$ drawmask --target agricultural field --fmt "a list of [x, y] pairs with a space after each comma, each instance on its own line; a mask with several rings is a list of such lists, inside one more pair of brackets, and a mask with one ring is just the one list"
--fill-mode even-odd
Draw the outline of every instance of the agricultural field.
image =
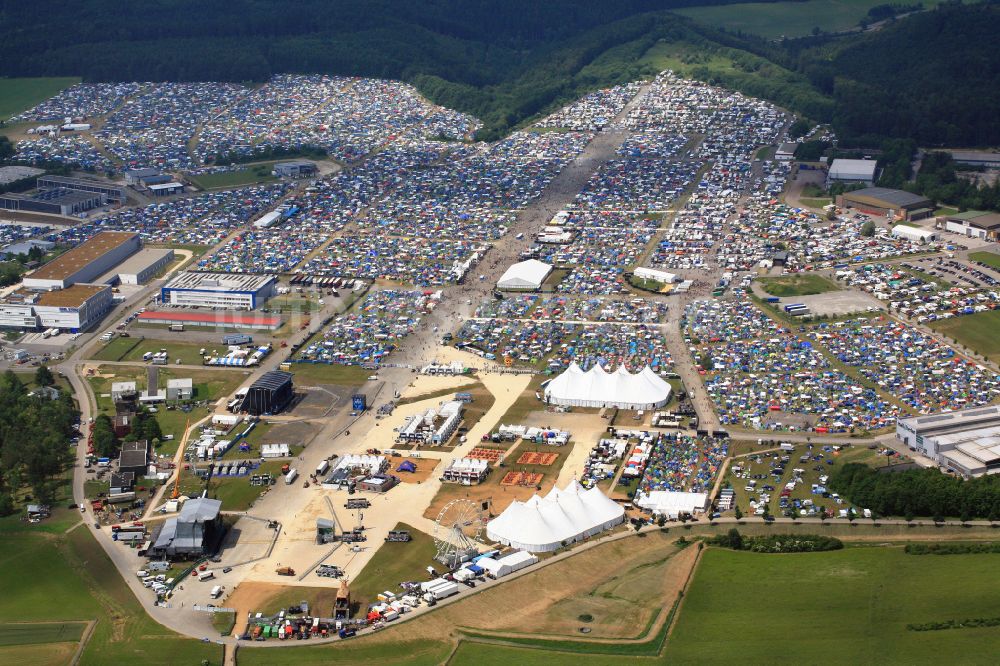
[[[0, 620], [6, 629], [0, 633], [0, 658], [6, 663], [60, 663], [66, 663], [76, 648], [86, 622], [93, 621], [97, 623], [84, 649], [80, 664], [134, 663], [166, 664], [207, 662], [220, 665], [222, 656], [220, 647], [180, 637], [153, 621], [143, 610], [112, 564], [85, 526], [66, 533], [48, 534], [33, 530], [5, 533], [0, 570]], [[21, 629], [22, 635], [45, 644], [15, 645], [10, 636], [14, 623], [32, 623], [29, 630]]]
[[1000, 359], [1000, 337], [996, 334], [1000, 326], [1000, 311], [993, 310], [960, 317], [935, 321], [929, 324], [933, 330], [957, 341], [958, 344], [993, 361]]
[[78, 77], [43, 77], [39, 78], [0, 78], [0, 121], [4, 121], [36, 105], [66, 88], [82, 80]]
[[[674, 11], [698, 22], [734, 33], [740, 31], [767, 38], [778, 39], [784, 36], [790, 38], [807, 36], [817, 27], [824, 32], [835, 33], [855, 28], [870, 8], [884, 3], [879, 0], [807, 0], [803, 2], [754, 3], [683, 8]], [[938, 3], [929, 1], [923, 5], [928, 8]]]
[[782, 297], [804, 296], [824, 293], [839, 290], [836, 284], [819, 275], [810, 273], [803, 273], [790, 276], [761, 278], [756, 281], [765, 291], [773, 296]]
[[[1000, 590], [994, 555], [912, 556], [897, 547], [876, 547], [807, 554], [771, 555], [709, 549], [704, 555], [663, 656], [672, 663], [765, 663], [775, 659], [778, 635], [796, 659], [816, 663], [940, 663], [960, 656], [963, 663], [991, 663], [1000, 645], [1000, 627], [919, 632], [907, 631], [906, 624], [997, 616], [995, 600]], [[962, 571], [961, 583], [953, 577], [956, 571]]]

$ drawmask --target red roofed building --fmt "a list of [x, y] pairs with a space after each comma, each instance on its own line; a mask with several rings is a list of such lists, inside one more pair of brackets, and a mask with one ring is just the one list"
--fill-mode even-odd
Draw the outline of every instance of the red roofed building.
[[139, 321], [154, 324], [180, 324], [194, 326], [226, 328], [243, 328], [263, 330], [274, 330], [281, 326], [281, 317], [250, 312], [197, 312], [179, 309], [164, 311], [147, 311], [140, 314]]

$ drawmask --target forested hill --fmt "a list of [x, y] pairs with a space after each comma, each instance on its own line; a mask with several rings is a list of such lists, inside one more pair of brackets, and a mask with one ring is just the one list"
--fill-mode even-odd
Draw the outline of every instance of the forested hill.
[[1000, 51], [994, 44], [1000, 32], [1000, 6], [994, 1], [972, 6], [952, 4], [910, 16], [871, 34], [842, 36], [821, 35], [778, 43], [744, 35], [727, 34], [669, 12], [683, 7], [735, 3], [731, 0], [381, 0], [185, 0], [80, 0], [69, 5], [61, 0], [0, 0], [0, 76], [80, 75], [87, 80], [206, 80], [261, 81], [281, 72], [387, 77], [410, 81], [434, 101], [477, 115], [486, 122], [483, 138], [493, 138], [530, 118], [595, 88], [650, 76], [664, 68], [773, 100], [816, 121], [832, 122], [844, 144], [877, 144], [886, 137], [912, 138], [924, 145], [997, 145], [1000, 139]]
[[841, 79], [835, 89], [838, 125], [849, 127], [858, 135], [892, 136], [912, 138], [922, 145], [969, 146], [994, 146], [1000, 143], [1000, 3], [972, 6], [944, 6], [936, 11], [917, 14], [883, 31], [852, 42], [833, 58], [833, 68]]

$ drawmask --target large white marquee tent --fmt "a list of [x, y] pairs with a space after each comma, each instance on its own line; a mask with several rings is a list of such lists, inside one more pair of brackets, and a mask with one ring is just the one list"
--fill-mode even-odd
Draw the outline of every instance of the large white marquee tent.
[[597, 487], [586, 490], [574, 478], [562, 491], [554, 487], [545, 497], [535, 495], [525, 502], [515, 501], [495, 519], [487, 523], [487, 538], [518, 549], [534, 553], [554, 551], [566, 544], [582, 540], [622, 523], [625, 517], [624, 509], [608, 497]]
[[652, 409], [666, 404], [670, 399], [672, 387], [648, 366], [638, 373], [630, 373], [623, 365], [611, 374], [598, 364], [585, 372], [574, 362], [568, 368], [545, 387], [544, 394], [546, 402], [558, 405], [601, 408], [614, 407], [621, 409]]
[[497, 284], [498, 288], [504, 290], [539, 290], [552, 270], [552, 266], [535, 259], [531, 259], [511, 265], [501, 277]]
[[655, 490], [648, 493], [637, 493], [635, 500], [636, 505], [651, 512], [661, 514], [670, 519], [677, 519], [681, 513], [688, 513], [693, 514], [705, 511], [709, 503], [707, 493]]

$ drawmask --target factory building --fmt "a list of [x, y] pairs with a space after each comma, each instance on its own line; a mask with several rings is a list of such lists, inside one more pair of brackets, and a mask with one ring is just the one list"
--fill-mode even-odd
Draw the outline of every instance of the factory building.
[[228, 310], [253, 310], [275, 294], [276, 290], [275, 286], [276, 280], [275, 276], [220, 273], [196, 273], [187, 271], [179, 274], [161, 289], [161, 302], [168, 305], [179, 306], [216, 308]]
[[152, 168], [139, 168], [135, 169], [128, 169], [124, 171], [124, 179], [126, 184], [134, 187], [141, 186], [144, 180], [160, 177], [163, 175], [158, 169]]
[[982, 240], [995, 241], [1000, 240], [1000, 214], [981, 211], [967, 211], [946, 217], [944, 223], [944, 230], [951, 232], [961, 234], [969, 238], [977, 238]]
[[48, 252], [56, 245], [50, 241], [35, 239], [28, 240], [12, 244], [7, 246], [0, 252], [0, 256], [5, 258], [10, 257], [15, 257], [22, 254], [27, 255], [32, 249], [37, 247], [43, 252]]
[[148, 185], [147, 189], [153, 197], [162, 197], [184, 193], [184, 185], [168, 178], [166, 182], [160, 183], [153, 183]]
[[147, 311], [140, 314], [139, 321], [143, 323], [166, 325], [178, 324], [186, 326], [263, 330], [275, 330], [280, 327], [282, 321], [279, 316], [250, 313], [228, 312], [198, 312], [182, 309], [163, 311]]
[[902, 443], [933, 459], [942, 466], [968, 477], [1000, 473], [1000, 405], [904, 419], [897, 421], [896, 436]]
[[12, 193], [0, 194], [0, 209], [69, 216], [76, 215], [98, 208], [105, 204], [104, 198], [99, 194], [75, 191], [69, 189], [62, 188], [42, 190], [34, 194], [24, 194]]
[[950, 155], [955, 162], [959, 164], [978, 167], [984, 167], [990, 169], [995, 169], [1000, 168], [1000, 153], [996, 152], [974, 151], [951, 151]]
[[126, 187], [110, 183], [93, 180], [53, 175], [46, 175], [38, 178], [35, 185], [39, 190], [58, 189], [64, 189], [101, 195], [105, 202], [126, 203]]
[[54, 328], [75, 333], [86, 329], [100, 320], [113, 306], [113, 297], [110, 287], [105, 285], [83, 284], [76, 284], [64, 289], [40, 293], [23, 289], [18, 290], [6, 296], [0, 303], [0, 326], [30, 329], [39, 327], [47, 329]]
[[108, 284], [139, 285], [144, 284], [166, 269], [174, 259], [174, 251], [170, 249], [147, 248], [142, 250], [119, 265], [100, 278], [99, 282]]
[[281, 371], [270, 371], [258, 378], [249, 388], [243, 402], [241, 410], [253, 415], [274, 414], [279, 412], [286, 407], [293, 397], [293, 374]]
[[61, 255], [25, 277], [23, 281], [24, 286], [30, 289], [46, 290], [63, 289], [74, 284], [91, 282], [141, 249], [140, 234], [133, 232], [106, 231], [97, 234], [89, 240]]
[[837, 197], [837, 205], [842, 208], [852, 208], [869, 215], [905, 220], [919, 220], [929, 217], [933, 212], [933, 202], [925, 197], [901, 190], [877, 187], [871, 187], [844, 193]]
[[775, 155], [775, 159], [779, 161], [790, 161], [794, 159], [794, 155], [799, 145], [798, 143], [789, 142], [787, 143], [781, 143], [776, 150]]
[[834, 159], [829, 169], [827, 180], [827, 188], [834, 183], [863, 184], [871, 187], [876, 179], [877, 162], [873, 160], [841, 159]]
[[127, 442], [123, 443], [119, 457], [118, 472], [122, 474], [130, 473], [134, 474], [136, 478], [141, 478], [147, 475], [150, 458], [149, 453], [150, 449], [148, 440], [141, 440], [139, 441]]
[[275, 164], [272, 172], [275, 177], [289, 177], [296, 178], [313, 176], [318, 172], [318, 168], [314, 163], [307, 161], [291, 161], [287, 162], [280, 162]]

